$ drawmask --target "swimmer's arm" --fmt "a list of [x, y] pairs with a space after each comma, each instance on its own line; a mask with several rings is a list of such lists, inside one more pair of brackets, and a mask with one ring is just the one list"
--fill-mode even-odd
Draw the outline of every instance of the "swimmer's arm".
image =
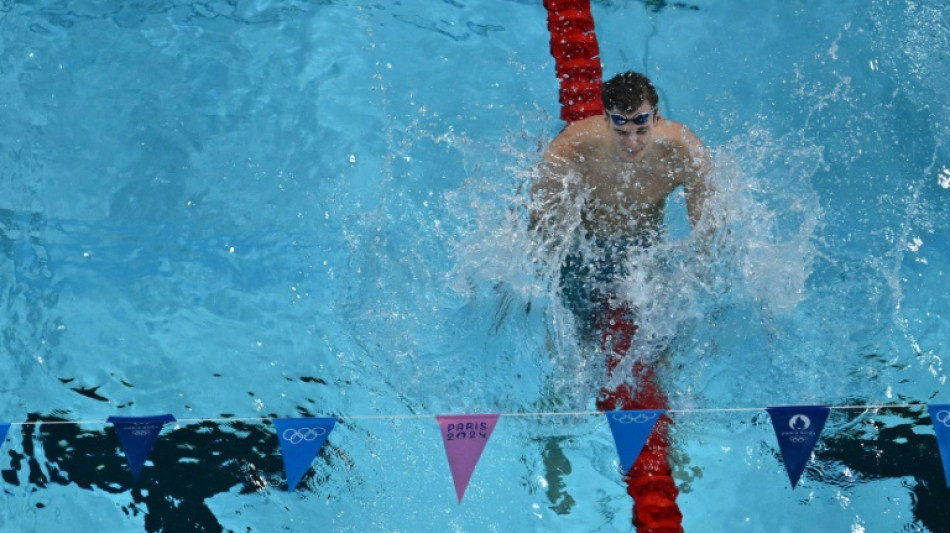
[[[683, 136], [683, 146], [686, 159], [685, 170], [682, 177], [682, 182], [686, 199], [686, 204], [689, 221], [691, 228], [696, 228], [705, 214], [707, 200], [715, 193], [709, 181], [709, 175], [712, 168], [712, 157], [702, 141], [684, 127]], [[710, 227], [705, 228], [704, 234], [711, 234], [715, 228]]]
[[570, 178], [576, 170], [571, 162], [569, 155], [562, 153], [562, 148], [556, 141], [548, 148], [537, 170], [537, 178], [531, 189], [531, 199], [529, 207], [530, 218], [529, 227], [532, 231], [537, 231], [549, 237], [549, 233], [560, 225], [566, 215], [565, 199], [569, 198], [573, 193]]

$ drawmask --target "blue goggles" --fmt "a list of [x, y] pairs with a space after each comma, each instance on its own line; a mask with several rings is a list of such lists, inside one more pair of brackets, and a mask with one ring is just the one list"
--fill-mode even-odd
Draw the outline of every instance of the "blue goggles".
[[628, 122], [638, 126], [647, 124], [657, 108], [654, 108], [649, 111], [639, 114], [629, 118], [621, 114], [611, 113], [607, 113], [614, 126], [622, 126], [628, 123]]

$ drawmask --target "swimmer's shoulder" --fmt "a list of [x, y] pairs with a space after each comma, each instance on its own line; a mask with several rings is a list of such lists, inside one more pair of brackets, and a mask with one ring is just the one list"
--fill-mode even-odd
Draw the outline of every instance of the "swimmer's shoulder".
[[577, 163], [579, 157], [586, 157], [598, 153], [605, 137], [603, 118], [600, 114], [571, 123], [550, 143], [546, 154]]
[[657, 126], [656, 136], [663, 140], [666, 145], [673, 149], [675, 155], [689, 161], [696, 166], [706, 168], [710, 158], [709, 152], [701, 140], [684, 124], [667, 119], [661, 119]]
[[655, 136], [676, 144], [685, 144], [696, 137], [687, 126], [679, 122], [661, 117], [656, 124]]

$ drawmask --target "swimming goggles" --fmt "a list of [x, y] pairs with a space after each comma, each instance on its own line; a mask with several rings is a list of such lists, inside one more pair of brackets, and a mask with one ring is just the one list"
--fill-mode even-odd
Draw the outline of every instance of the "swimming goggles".
[[637, 115], [633, 117], [629, 118], [621, 114], [607, 113], [612, 122], [616, 126], [623, 126], [629, 122], [639, 126], [647, 124], [656, 109], [655, 107], [649, 111]]

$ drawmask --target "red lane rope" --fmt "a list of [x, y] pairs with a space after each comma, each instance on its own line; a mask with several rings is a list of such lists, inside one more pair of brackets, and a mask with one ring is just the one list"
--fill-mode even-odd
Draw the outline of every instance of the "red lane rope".
[[[562, 119], [569, 123], [603, 113], [601, 96], [602, 70], [592, 14], [589, 0], [543, 0], [548, 14], [548, 28], [551, 36], [550, 51], [555, 60]], [[668, 456], [669, 448], [668, 432], [671, 420], [664, 415], [658, 423], [633, 467], [625, 475], [629, 495], [634, 499], [633, 523], [639, 533], [682, 533], [682, 515], [675, 501], [678, 494]], [[637, 362], [634, 366], [635, 387], [623, 384], [615, 389], [603, 389], [596, 403], [599, 410], [668, 409], [667, 398], [658, 385], [654, 370]], [[612, 373], [630, 349], [637, 327], [628, 309], [606, 306], [601, 316], [602, 348], [609, 353], [608, 374]]]
[[568, 124], [603, 112], [601, 100], [602, 72], [599, 56], [599, 50], [590, 9], [590, 0], [543, 0], [548, 13], [548, 28], [551, 36], [550, 49], [556, 64], [556, 74], [560, 83], [559, 98], [561, 105], [561, 116]]
[[[638, 533], [683, 533], [681, 512], [675, 500], [678, 494], [669, 459], [669, 427], [673, 422], [665, 414], [658, 422], [633, 466], [625, 476], [628, 494], [634, 499], [633, 522]], [[596, 403], [599, 410], [669, 409], [667, 397], [660, 387], [654, 370], [641, 362], [633, 364], [635, 385], [622, 384], [614, 389], [603, 388]], [[609, 354], [607, 364], [608, 377], [611, 377], [631, 348], [638, 327], [633, 320], [633, 313], [625, 307], [615, 307], [608, 304], [604, 306], [598, 326], [601, 336], [601, 348]]]

